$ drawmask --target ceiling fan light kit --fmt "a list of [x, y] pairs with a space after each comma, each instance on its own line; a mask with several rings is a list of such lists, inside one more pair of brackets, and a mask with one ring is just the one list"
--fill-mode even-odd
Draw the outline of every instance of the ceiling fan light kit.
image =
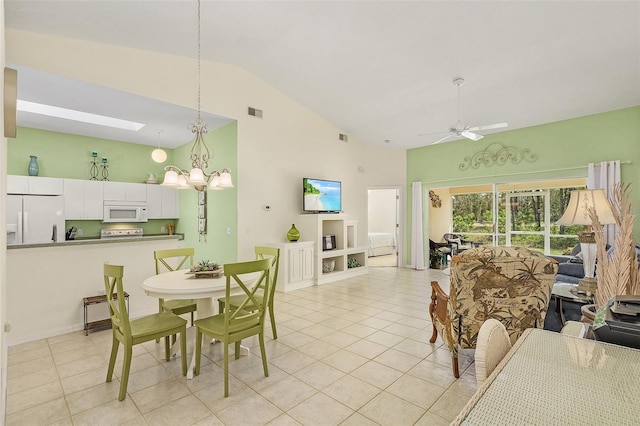
[[[485, 130], [489, 130], [506, 127], [509, 125], [505, 122], [486, 125], [471, 127], [460, 120], [460, 109], [461, 102], [460, 87], [466, 83], [463, 77], [457, 77], [452, 80], [453, 85], [457, 87], [458, 91], [458, 118], [455, 126], [450, 128], [448, 134], [432, 143], [432, 145], [440, 143], [454, 137], [463, 137], [475, 141], [481, 140], [484, 136], [474, 132]], [[437, 134], [442, 132], [437, 132], [435, 133], [429, 133], [418, 135], [423, 136]]]

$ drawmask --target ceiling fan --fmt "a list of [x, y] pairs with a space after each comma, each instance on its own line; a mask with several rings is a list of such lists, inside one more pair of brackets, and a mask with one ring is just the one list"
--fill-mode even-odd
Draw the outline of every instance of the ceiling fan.
[[[460, 88], [465, 82], [464, 78], [458, 77], [453, 80], [453, 84], [458, 87], [458, 119], [454, 127], [451, 127], [447, 133], [448, 134], [432, 143], [433, 144], [437, 144], [445, 141], [453, 137], [464, 137], [476, 141], [481, 140], [484, 136], [474, 132], [507, 127], [509, 125], [504, 122], [486, 125], [471, 127], [460, 120]], [[446, 132], [437, 132], [435, 133], [430, 133], [420, 134], [419, 136], [431, 135], [444, 133]]]

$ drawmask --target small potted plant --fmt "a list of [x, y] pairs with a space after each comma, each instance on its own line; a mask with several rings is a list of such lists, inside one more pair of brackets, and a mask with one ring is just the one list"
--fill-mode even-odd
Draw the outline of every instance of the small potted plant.
[[221, 271], [220, 264], [214, 261], [212, 262], [208, 260], [204, 260], [190, 267], [190, 272], [192, 273], [198, 278], [208, 277], [209, 278], [217, 276]]

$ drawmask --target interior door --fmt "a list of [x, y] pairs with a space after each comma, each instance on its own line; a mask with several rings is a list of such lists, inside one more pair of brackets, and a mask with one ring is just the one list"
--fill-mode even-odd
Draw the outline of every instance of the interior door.
[[369, 255], [368, 262], [369, 266], [398, 266], [400, 231], [399, 219], [400, 215], [399, 204], [399, 188], [377, 188], [375, 189], [368, 189], [367, 204], [368, 204], [367, 229], [367, 239]]

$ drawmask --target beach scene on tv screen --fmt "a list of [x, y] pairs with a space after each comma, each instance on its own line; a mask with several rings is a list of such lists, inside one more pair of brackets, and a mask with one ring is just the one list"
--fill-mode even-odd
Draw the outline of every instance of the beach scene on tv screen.
[[341, 211], [341, 205], [340, 182], [320, 180], [310, 179], [305, 179], [304, 184], [304, 211]]

